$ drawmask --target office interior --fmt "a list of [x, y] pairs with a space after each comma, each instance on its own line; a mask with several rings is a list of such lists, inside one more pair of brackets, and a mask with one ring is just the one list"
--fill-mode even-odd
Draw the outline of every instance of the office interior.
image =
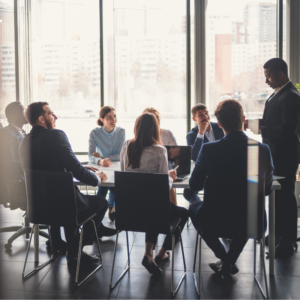
[[[186, 145], [186, 135], [195, 125], [190, 112], [195, 103], [207, 104], [211, 120], [215, 122], [214, 110], [220, 101], [228, 99], [238, 100], [243, 107], [247, 119], [261, 118], [266, 101], [273, 91], [265, 82], [263, 63], [274, 57], [281, 57], [288, 63], [290, 80], [295, 84], [300, 83], [300, 0], [0, 0], [0, 122], [3, 127], [8, 124], [4, 111], [6, 106], [13, 101], [20, 101], [26, 108], [31, 102], [41, 101], [48, 102], [57, 115], [57, 128], [63, 130], [67, 135], [73, 150], [80, 162], [88, 162], [88, 136], [96, 126], [100, 108], [105, 105], [113, 106], [117, 113], [118, 123], [126, 132], [126, 140], [134, 137], [134, 122], [146, 107], [155, 107], [161, 114], [161, 127], [172, 131], [179, 145]], [[172, 272], [171, 261], [164, 263], [162, 275], [158, 278], [150, 275], [140, 262], [144, 248], [144, 232], [129, 232], [130, 269], [113, 290], [110, 286], [116, 236], [101, 238], [100, 244], [104, 266], [78, 288], [75, 283], [75, 273], [68, 269], [66, 257], [62, 254], [55, 255], [52, 262], [27, 279], [21, 278], [30, 234], [22, 235], [7, 248], [7, 241], [14, 232], [0, 232], [0, 299], [90, 299], [94, 298], [117, 299], [198, 299], [193, 272], [194, 253], [197, 233], [192, 223], [183, 229], [182, 239], [186, 262], [186, 275], [174, 297], [170, 291]], [[217, 260], [206, 244], [202, 242], [201, 276], [199, 293], [201, 299], [259, 299], [264, 298], [253, 276], [253, 262], [254, 244], [252, 239], [248, 241], [238, 261], [239, 273], [226, 279], [221, 278], [210, 269], [208, 264]], [[269, 299], [300, 299], [300, 253], [298, 249], [291, 257], [275, 259], [274, 274], [270, 274], [269, 259], [265, 258]], [[0, 228], [11, 226], [28, 226], [24, 220], [24, 211], [0, 204]], [[126, 232], [119, 234], [114, 277], [121, 275], [128, 262]], [[184, 270], [179, 242], [175, 249], [174, 277], [177, 284]], [[50, 259], [51, 253], [44, 237], [40, 236], [38, 254], [40, 264]], [[34, 242], [29, 249], [27, 265], [28, 270], [36, 268]], [[176, 188], [177, 204], [188, 209], [190, 204], [184, 199], [182, 188]], [[97, 192], [94, 187], [82, 185], [82, 193], [93, 195]], [[258, 256], [257, 263], [257, 277], [263, 282], [263, 270]], [[296, 181], [295, 195], [300, 208], [300, 181]], [[97, 244], [85, 247], [87, 253], [97, 253]], [[116, 228], [106, 214], [103, 223], [107, 227]], [[247, 131], [249, 137], [261, 142], [261, 136]], [[162, 245], [164, 237], [160, 234], [155, 251]], [[298, 211], [298, 237], [300, 237], [300, 212]], [[228, 249], [230, 241], [223, 239], [224, 246]], [[24, 129], [29, 134], [31, 126], [25, 124]], [[266, 196], [266, 210], [268, 214], [268, 200]]]

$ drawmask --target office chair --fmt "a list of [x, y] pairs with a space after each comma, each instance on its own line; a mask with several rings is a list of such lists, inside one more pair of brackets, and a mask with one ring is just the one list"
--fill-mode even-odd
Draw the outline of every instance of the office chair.
[[[184, 266], [184, 273], [175, 289], [174, 286], [174, 263], [175, 233], [177, 229], [181, 232], [179, 227], [180, 217], [171, 224], [170, 211], [169, 185], [168, 174], [158, 174], [130, 172], [119, 172], [115, 171], [115, 195], [116, 217], [115, 224], [118, 231], [116, 237], [110, 284], [110, 289], [113, 289], [119, 282], [130, 268], [130, 260], [128, 236], [128, 231], [141, 232], [154, 232], [172, 235], [172, 265], [171, 292], [174, 297], [186, 275], [186, 267], [182, 239], [180, 233], [180, 240]], [[112, 284], [116, 252], [118, 241], [118, 236], [120, 231], [126, 231], [128, 261], [127, 266], [124, 271], [114, 284]]]
[[[0, 232], [15, 232], [7, 241], [7, 242], [4, 246], [5, 250], [10, 250], [12, 248], [12, 244], [14, 240], [23, 235], [28, 239], [30, 234], [32, 227], [30, 226], [28, 218], [26, 214], [27, 207], [27, 203], [25, 185], [22, 181], [17, 180], [15, 181], [11, 181], [5, 185], [1, 184], [0, 193], [1, 197], [0, 202], [4, 207], [9, 208], [13, 210], [20, 208], [21, 210], [25, 211], [23, 216], [24, 218], [24, 222], [22, 225], [5, 227], [0, 228]], [[40, 230], [39, 235], [44, 237], [48, 239], [49, 235], [44, 231]], [[45, 227], [41, 227], [40, 229], [45, 229]]]
[[[81, 227], [89, 221], [93, 223], [95, 231], [100, 263], [93, 271], [80, 282], [79, 281], [80, 260], [82, 251], [82, 244], [84, 231], [82, 227], [81, 229], [75, 282], [78, 287], [98, 270], [102, 267], [102, 258], [96, 227], [93, 219], [92, 218], [96, 216], [96, 213], [92, 214], [83, 220], [79, 219], [78, 220], [76, 196], [74, 189], [73, 176], [71, 172], [57, 172], [41, 171], [25, 170], [25, 171], [25, 178], [27, 194], [28, 216], [30, 223], [34, 224], [31, 233], [23, 269], [22, 278], [24, 279], [29, 277], [53, 261], [53, 246], [50, 231], [51, 226], [55, 225], [60, 226], [74, 226]], [[52, 250], [51, 259], [30, 272], [24, 275], [31, 242], [34, 229], [38, 224], [44, 224], [48, 225], [50, 242]]]
[[[237, 238], [245, 235], [254, 240], [254, 278], [264, 299], [269, 299], [269, 294], [266, 274], [264, 253], [265, 223], [266, 225], [265, 204], [264, 179], [257, 182], [248, 181], [243, 179], [235, 179], [221, 178], [215, 179], [207, 177], [204, 189], [204, 198], [203, 205], [198, 216], [199, 220], [204, 218], [202, 228], [197, 228], [197, 232], [193, 268], [193, 273], [195, 285], [197, 292], [199, 298], [200, 296], [201, 253], [201, 243], [203, 234], [214, 236], [221, 238]], [[256, 241], [260, 242], [260, 254], [262, 263], [265, 285], [265, 293], [256, 276]], [[199, 239], [198, 284], [196, 276], [196, 266], [198, 242]]]

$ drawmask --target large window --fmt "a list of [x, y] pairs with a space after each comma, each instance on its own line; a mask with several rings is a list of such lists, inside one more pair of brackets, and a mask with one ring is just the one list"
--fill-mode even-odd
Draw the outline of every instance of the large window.
[[261, 117], [267, 97], [274, 91], [266, 85], [263, 69], [263, 64], [268, 60], [277, 56], [276, 20], [277, 0], [226, 0], [209, 0], [206, 15], [206, 21], [207, 79], [208, 102], [211, 113], [213, 112], [216, 106], [221, 100], [232, 98], [241, 102], [247, 117]]
[[134, 122], [146, 107], [153, 107], [161, 112], [161, 127], [172, 131], [180, 144], [185, 144], [186, 126], [186, 0], [104, 0], [104, 68], [105, 104], [115, 107], [119, 118], [118, 125], [126, 129], [126, 138], [133, 138]]
[[88, 152], [88, 139], [90, 131], [96, 127], [96, 122], [100, 107], [100, 55], [99, 0], [32, 0], [32, 8], [33, 74], [33, 101], [45, 101], [49, 103], [58, 116], [57, 127], [65, 131], [75, 152]]
[[14, 34], [14, 0], [1, 0], [0, 3], [0, 122], [3, 126], [6, 125], [5, 114], [4, 115], [5, 107], [11, 102], [16, 101], [15, 69], [15, 57]]

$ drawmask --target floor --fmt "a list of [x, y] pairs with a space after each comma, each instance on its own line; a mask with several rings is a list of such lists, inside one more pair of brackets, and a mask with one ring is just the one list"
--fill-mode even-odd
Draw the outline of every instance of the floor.
[[[171, 282], [171, 261], [166, 262], [162, 267], [164, 273], [158, 278], [150, 275], [141, 264], [144, 250], [144, 234], [129, 232], [131, 266], [129, 271], [113, 291], [109, 291], [109, 285], [113, 256], [115, 237], [105, 238], [101, 241], [101, 247], [103, 258], [103, 267], [81, 286], [77, 288], [74, 283], [75, 271], [68, 268], [65, 256], [60, 255], [55, 257], [55, 262], [47, 266], [24, 282], [21, 277], [26, 249], [28, 242], [24, 236], [17, 239], [13, 244], [11, 251], [5, 251], [4, 245], [11, 233], [0, 233], [0, 298], [27, 299], [83, 299], [98, 298], [121, 299], [167, 299], [171, 298], [170, 288]], [[237, 275], [224, 279], [216, 274], [209, 268], [208, 263], [218, 261], [204, 243], [202, 249], [201, 298], [214, 299], [263, 299], [253, 277], [253, 243], [251, 239], [246, 246], [237, 263], [240, 271]], [[284, 259], [276, 259], [276, 273], [274, 277], [268, 277], [270, 299], [300, 299], [300, 250], [291, 257]], [[185, 228], [182, 235], [187, 266], [187, 274], [175, 298], [182, 299], [197, 299], [192, 270], [196, 232], [192, 224]], [[121, 274], [127, 262], [126, 241], [124, 231], [119, 237], [115, 267], [115, 278]], [[18, 210], [12, 211], [0, 206], [0, 227], [18, 225], [22, 219], [23, 212]], [[177, 246], [175, 253], [175, 283], [183, 273], [183, 263], [180, 248]], [[49, 257], [44, 238], [40, 238], [40, 262], [46, 261]], [[29, 255], [27, 271], [33, 267], [33, 246], [31, 246]], [[96, 246], [84, 247], [88, 253], [96, 253]], [[187, 206], [187, 202], [179, 194], [178, 199], [179, 205]], [[114, 226], [106, 216], [104, 222], [106, 226]], [[258, 273], [262, 275], [260, 261], [258, 258], [257, 265]], [[158, 246], [162, 244], [164, 236], [160, 235]], [[84, 276], [88, 270], [83, 267], [81, 275]], [[266, 260], [267, 272], [268, 270], [268, 260]]]

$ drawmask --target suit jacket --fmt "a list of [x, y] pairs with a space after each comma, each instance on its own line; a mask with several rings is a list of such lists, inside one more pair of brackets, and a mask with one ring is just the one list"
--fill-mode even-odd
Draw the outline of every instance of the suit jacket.
[[[9, 124], [9, 125], [0, 130], [0, 197], [1, 195], [0, 203], [11, 203], [11, 210], [20, 207], [24, 208], [24, 199], [25, 191], [24, 174], [21, 165], [19, 155], [19, 148], [20, 144], [24, 137], [13, 125]], [[9, 189], [10, 193], [10, 199], [7, 191], [7, 184], [13, 182], [14, 182]]]
[[[198, 125], [197, 125], [188, 133], [186, 138], [187, 140], [187, 144], [190, 146], [192, 146], [192, 160], [196, 161], [201, 148], [203, 144], [209, 142], [206, 136], [204, 134], [204, 139], [197, 138], [198, 132]], [[213, 132], [214, 132], [215, 140], [218, 140], [224, 137], [224, 133], [222, 129], [219, 127], [217, 123], [210, 122], [212, 123], [209, 124], [211, 124]]]
[[[70, 144], [66, 135], [63, 131], [54, 129], [49, 129], [39, 126], [33, 126], [31, 132], [23, 140], [20, 146], [20, 157], [22, 168], [25, 169], [52, 171], [72, 172], [74, 177], [80, 181], [88, 185], [97, 186], [98, 184], [98, 179], [96, 175], [92, 173], [82, 166], [74, 154]], [[76, 186], [75, 190], [77, 202], [78, 213], [86, 211], [91, 208], [91, 204], [89, 201], [88, 197], [80, 193]]]
[[300, 95], [292, 82], [290, 82], [274, 96], [271, 100], [266, 102], [262, 120], [261, 121], [261, 131], [263, 142], [269, 145], [275, 165], [278, 163], [300, 163]]
[[[273, 166], [272, 157], [268, 146], [249, 139], [244, 132], [238, 131], [227, 133], [221, 140], [205, 144], [202, 146], [189, 182], [191, 190], [197, 191], [202, 190], [204, 187], [206, 177], [211, 178], [238, 178], [247, 180], [247, 162], [248, 144], [251, 143], [258, 145], [259, 163], [259, 177], [265, 179], [265, 195], [269, 195], [272, 191], [273, 171], [274, 167]], [[224, 209], [224, 202], [231, 195], [224, 195], [223, 199], [219, 199], [222, 203], [222, 211], [218, 211], [218, 204], [212, 207], [205, 201], [198, 208], [197, 217], [203, 216], [209, 219], [216, 215], [240, 215], [240, 211], [235, 211], [235, 207], [231, 207], [229, 206]], [[226, 224], [222, 224], [221, 226], [226, 226]]]

